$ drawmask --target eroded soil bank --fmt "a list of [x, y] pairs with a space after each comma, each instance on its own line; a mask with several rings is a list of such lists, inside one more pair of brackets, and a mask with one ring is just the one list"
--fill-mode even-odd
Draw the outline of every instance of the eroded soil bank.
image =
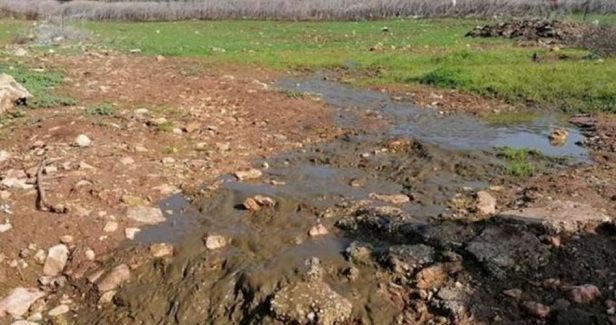
[[[609, 324], [615, 322], [614, 261], [614, 171], [611, 165], [591, 160], [602, 151], [590, 153], [573, 143], [584, 139], [574, 128], [567, 129], [571, 139], [557, 147], [550, 147], [548, 137], [553, 128], [568, 126], [549, 116], [513, 126], [492, 126], [465, 114], [419, 109], [380, 93], [352, 89], [313, 78], [280, 81], [279, 86], [306, 100], [316, 96], [328, 104], [333, 122], [345, 130], [331, 140], [253, 162], [255, 169], [222, 177], [217, 184], [187, 196], [191, 203], [170, 201], [169, 210], [183, 212], [162, 225], [144, 230], [136, 237], [137, 243], [95, 260], [69, 264], [64, 271], [70, 281], [57, 291], [79, 298], [79, 308], [49, 319], [56, 323], [98, 324], [278, 324], [287, 323], [310, 324]], [[534, 176], [525, 179], [506, 174], [507, 162], [492, 149], [504, 141], [509, 147], [532, 148], [543, 154], [533, 155]]]

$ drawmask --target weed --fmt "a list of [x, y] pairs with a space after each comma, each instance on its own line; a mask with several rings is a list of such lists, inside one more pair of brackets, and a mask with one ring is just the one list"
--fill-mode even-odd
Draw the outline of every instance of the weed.
[[279, 91], [289, 98], [294, 99], [302, 99], [306, 96], [305, 95], [304, 93], [300, 91], [287, 89], [284, 89]]
[[89, 107], [84, 111], [85, 114], [89, 116], [113, 116], [117, 114], [116, 110], [111, 104], [107, 103], [102, 103], [104, 104], [101, 104]]
[[528, 177], [534, 175], [534, 166], [530, 162], [520, 161], [511, 162], [505, 166], [505, 174], [516, 177]]
[[505, 174], [516, 177], [525, 177], [532, 176], [534, 172], [534, 165], [530, 161], [531, 158], [543, 158], [542, 153], [535, 149], [524, 149], [526, 148], [517, 149], [506, 147], [501, 148], [497, 148], [497, 157], [506, 160], [506, 164], [504, 167]]
[[449, 68], [439, 68], [428, 73], [419, 79], [419, 83], [443, 88], [461, 88], [466, 87], [472, 83], [471, 80], [462, 70]]
[[535, 149], [526, 149], [524, 148], [518, 149], [506, 147], [502, 147], [497, 149], [497, 156], [501, 158], [506, 160], [515, 162], [524, 161], [531, 157], [538, 157], [543, 156], [541, 152]]
[[161, 148], [161, 153], [166, 155], [170, 155], [176, 153], [177, 151], [177, 149], [173, 147], [169, 146], [168, 146]]
[[172, 131], [173, 129], [173, 125], [171, 122], [167, 121], [166, 122], [159, 124], [156, 127], [156, 131], [158, 132], [162, 132], [167, 133]]
[[12, 76], [18, 82], [24, 86], [34, 97], [28, 100], [27, 105], [31, 108], [42, 108], [68, 106], [76, 105], [76, 101], [70, 97], [54, 94], [53, 90], [62, 83], [63, 75], [56, 71], [46, 71], [42, 72], [30, 70], [24, 67], [19, 66], [8, 68], [0, 65], [0, 73], [6, 73]]

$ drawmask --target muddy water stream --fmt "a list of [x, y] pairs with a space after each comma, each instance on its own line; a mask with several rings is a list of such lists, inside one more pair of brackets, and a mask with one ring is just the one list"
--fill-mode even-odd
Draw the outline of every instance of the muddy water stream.
[[[575, 161], [586, 161], [585, 150], [573, 143], [582, 137], [575, 129], [569, 129], [570, 141], [562, 147], [551, 147], [546, 136], [557, 124], [555, 116], [545, 116], [527, 124], [508, 127], [493, 127], [464, 114], [442, 116], [438, 111], [416, 108], [411, 103], [394, 101], [382, 93], [354, 89], [317, 78], [280, 81], [281, 88], [319, 94], [332, 109], [333, 121], [352, 131], [332, 141], [269, 159], [261, 181], [239, 182], [227, 177], [219, 190], [207, 197], [198, 199], [192, 204], [177, 195], [161, 203], [161, 209], [175, 211], [165, 225], [143, 230], [137, 239], [141, 242], [173, 242], [175, 247], [174, 258], [144, 262], [129, 284], [116, 294], [113, 304], [96, 311], [85, 311], [78, 321], [83, 324], [244, 324], [298, 322], [330, 323], [336, 320], [349, 320], [369, 324], [388, 324], [393, 322], [404, 307], [392, 303], [383, 285], [391, 282], [391, 276], [375, 267], [373, 262], [359, 261], [363, 245], [370, 245], [371, 256], [377, 256], [397, 245], [414, 243], [413, 236], [401, 234], [400, 229], [420, 228], [447, 213], [447, 201], [463, 188], [482, 189], [500, 172], [501, 163], [490, 150], [496, 146], [537, 149], [549, 156], [566, 156]], [[364, 131], [356, 118], [367, 110], [374, 111], [392, 126], [378, 132]], [[371, 222], [369, 230], [337, 225], [363, 200], [362, 211]], [[242, 207], [242, 202], [253, 195], [264, 195], [272, 198], [278, 203], [273, 207], [250, 213]], [[206, 250], [202, 238], [213, 235], [224, 236], [231, 243], [222, 249]], [[395, 206], [379, 199], [367, 201], [375, 193], [381, 195], [407, 195], [409, 202]], [[308, 233], [316, 225], [323, 225], [329, 232], [312, 238]], [[120, 254], [110, 262], [109, 267], [124, 262]], [[289, 288], [295, 298], [291, 300], [282, 293]], [[352, 305], [352, 312], [346, 313], [346, 301]], [[300, 283], [312, 283], [303, 288]]]

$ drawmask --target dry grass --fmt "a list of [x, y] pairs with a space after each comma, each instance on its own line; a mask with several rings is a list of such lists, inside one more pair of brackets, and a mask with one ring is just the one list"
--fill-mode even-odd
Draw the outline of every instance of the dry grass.
[[616, 26], [594, 26], [588, 28], [585, 33], [576, 39], [575, 39], [573, 43], [582, 48], [584, 48], [601, 57], [616, 57]]
[[[211, 0], [166, 2], [158, 1], [126, 1], [114, 2], [92, 1], [73, 1], [62, 5], [52, 0], [0, 0], [0, 11], [7, 11], [31, 18], [60, 14], [71, 19], [137, 21], [164, 21], [194, 19], [264, 19], [291, 20], [354, 20], [405, 17], [476, 17], [545, 15], [555, 10], [547, 0], [456, 0], [456, 6], [449, 0]], [[557, 12], [568, 13], [616, 13], [616, 0], [561, 0]]]

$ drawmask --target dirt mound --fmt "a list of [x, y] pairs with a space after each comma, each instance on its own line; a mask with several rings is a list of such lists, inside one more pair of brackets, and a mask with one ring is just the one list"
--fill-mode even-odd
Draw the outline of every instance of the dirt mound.
[[555, 20], [551, 21], [545, 20], [514, 20], [516, 21], [503, 22], [492, 25], [478, 26], [465, 35], [468, 37], [496, 37], [514, 39], [525, 41], [536, 41], [542, 39], [547, 39], [561, 41], [580, 36], [584, 33], [586, 26], [575, 22], [564, 22]]

